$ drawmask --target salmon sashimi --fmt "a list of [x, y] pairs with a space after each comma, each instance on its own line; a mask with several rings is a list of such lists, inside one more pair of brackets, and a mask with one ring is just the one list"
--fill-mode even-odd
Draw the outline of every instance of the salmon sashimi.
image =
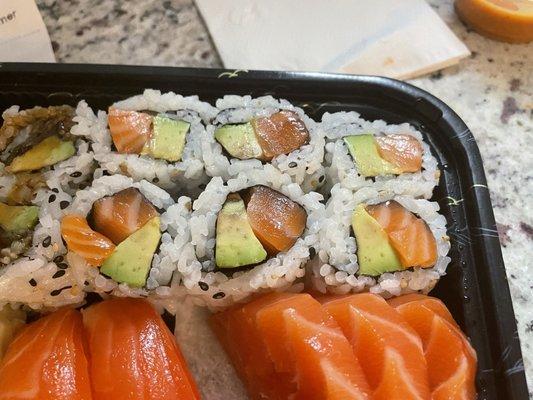
[[352, 345], [353, 350], [360, 362], [366, 377], [373, 391], [373, 398], [388, 400], [430, 399], [430, 393], [427, 367], [421, 340], [416, 333], [395, 309], [390, 306], [382, 297], [372, 294], [367, 293], [355, 295], [322, 299], [324, 308], [333, 316]]
[[62, 309], [42, 318], [35, 322], [25, 326], [8, 348], [6, 355], [0, 367], [0, 400], [26, 399], [31, 400], [92, 400], [87, 358], [84, 350], [82, 318], [78, 311], [70, 309]]
[[291, 248], [302, 234], [305, 229], [307, 220], [307, 214], [304, 208], [284, 195], [268, 187], [259, 185], [251, 188], [246, 191], [243, 196], [246, 206], [248, 218], [251, 226], [254, 233], [266, 250], [271, 256]]
[[83, 316], [90, 355], [89, 364], [94, 400], [131, 400], [200, 399], [199, 392], [173, 336], [161, 318], [148, 302], [140, 299], [124, 298], [117, 298], [95, 304], [84, 311]]
[[86, 260], [89, 265], [96, 266], [101, 266], [104, 260], [111, 255], [116, 246], [109, 238], [93, 230], [88, 224], [87, 220], [83, 216], [71, 214], [64, 217], [61, 221], [61, 234], [66, 243], [67, 248], [71, 251], [76, 253]]
[[431, 297], [419, 295], [418, 299], [412, 296], [406, 299], [402, 296], [389, 302], [417, 332], [423, 341], [428, 368], [429, 379], [432, 390], [432, 400], [472, 400], [476, 398], [475, 377], [477, 366], [477, 358], [475, 352], [465, 336], [454, 321], [450, 321], [451, 316], [445, 305], [439, 300]]
[[144, 146], [151, 136], [152, 128], [152, 123], [153, 117], [145, 113], [118, 109], [110, 107], [108, 114], [108, 122], [111, 135], [114, 145], [119, 153], [140, 154]]
[[212, 328], [232, 362], [239, 376], [245, 385], [251, 398], [255, 400], [265, 399], [286, 400], [296, 389], [295, 383], [291, 381], [292, 375], [276, 371], [274, 364], [271, 360], [255, 323], [255, 316], [258, 310], [266, 305], [294, 295], [285, 293], [274, 293], [261, 297], [245, 305], [238, 305], [212, 316], [210, 322]]
[[158, 211], [154, 207], [141, 193], [137, 188], [127, 188], [111, 196], [102, 198], [96, 201], [93, 206], [91, 217], [95, 230], [101, 233], [112, 240], [114, 244], [118, 244], [142, 227], [150, 220], [159, 215]]
[[421, 170], [422, 164], [422, 147], [419, 141], [411, 135], [399, 134], [397, 135], [390, 135], [378, 136], [375, 138], [379, 156], [399, 169], [399, 171], [403, 173], [408, 172], [417, 172]]
[[299, 148], [303, 145], [309, 142], [309, 133], [304, 123], [296, 112], [284, 110], [265, 117], [256, 118], [252, 120], [252, 125], [260, 146], [263, 150], [264, 158], [268, 160], [280, 155], [289, 153]]
[[369, 399], [370, 389], [357, 359], [352, 351], [348, 341], [333, 318], [323, 308], [320, 303], [307, 294], [296, 294], [290, 297], [276, 301], [258, 310], [256, 317], [256, 324], [276, 369], [293, 375], [292, 381], [296, 382], [297, 388], [293, 398], [310, 400], [361, 399]]
[[370, 205], [366, 207], [366, 211], [375, 219], [386, 232], [389, 238], [391, 244], [397, 253], [401, 263], [404, 268], [417, 267], [431, 267], [436, 263], [437, 257], [437, 247], [435, 238], [425, 221], [419, 218], [414, 214], [395, 201], [387, 201], [387, 202], [375, 205]]

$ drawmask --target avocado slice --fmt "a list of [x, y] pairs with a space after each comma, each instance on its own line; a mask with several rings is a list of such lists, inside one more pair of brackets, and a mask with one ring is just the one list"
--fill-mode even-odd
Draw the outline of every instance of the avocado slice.
[[360, 268], [359, 274], [364, 275], [377, 276], [383, 273], [388, 272], [398, 271], [403, 269], [400, 261], [395, 251], [391, 245], [387, 234], [380, 225], [365, 209], [364, 205], [361, 204], [356, 207], [352, 217], [352, 226], [357, 243], [357, 255]]
[[225, 125], [217, 129], [214, 134], [215, 138], [231, 156], [242, 160], [247, 159], [261, 159], [263, 156], [263, 152], [251, 123], [245, 123], [241, 124], [233, 124]]
[[344, 141], [347, 146], [352, 157], [361, 175], [365, 177], [372, 177], [380, 175], [393, 174], [400, 174], [402, 170], [380, 157], [374, 136], [370, 134], [364, 134], [362, 135], [353, 135], [344, 137]]
[[9, 344], [10, 344], [18, 330], [25, 324], [25, 320], [26, 318], [25, 313], [21, 310], [16, 310], [12, 309], [9, 305], [6, 305], [2, 308], [0, 308], [0, 361], [1, 361]]
[[150, 155], [154, 158], [161, 159], [171, 162], [181, 161], [186, 140], [186, 136], [190, 127], [190, 123], [180, 120], [176, 120], [162, 115], [158, 115], [153, 118], [153, 133], [151, 139], [145, 145], [141, 153]]
[[38, 220], [39, 208], [36, 206], [10, 206], [0, 202], [0, 226], [4, 231], [17, 234], [31, 229], [36, 225]]
[[222, 268], [235, 268], [258, 263], [266, 259], [267, 253], [260, 241], [256, 238], [250, 225], [244, 203], [243, 199], [235, 193], [228, 196], [217, 218], [215, 260], [217, 267]]
[[120, 243], [115, 249], [113, 253], [105, 260], [99, 271], [120, 283], [125, 283], [132, 287], [144, 287], [148, 274], [151, 267], [152, 259], [161, 238], [160, 225], [160, 217], [155, 217], [150, 220], [142, 227]]
[[7, 171], [12, 173], [37, 170], [47, 166], [49, 166], [72, 157], [76, 152], [74, 145], [72, 141], [62, 141], [59, 137], [54, 135], [46, 138], [29, 150], [14, 159], [10, 165], [6, 169]]

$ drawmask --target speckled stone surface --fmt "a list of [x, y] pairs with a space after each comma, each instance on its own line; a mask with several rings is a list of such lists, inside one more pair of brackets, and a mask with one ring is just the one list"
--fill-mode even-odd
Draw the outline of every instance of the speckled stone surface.
[[[520, 334], [530, 390], [533, 390], [533, 253], [533, 114], [533, 45], [511, 45], [488, 40], [466, 29], [457, 19], [453, 11], [452, 0], [430, 0], [431, 5], [472, 51], [472, 56], [459, 65], [431, 75], [412, 80], [414, 84], [428, 90], [451, 106], [465, 121], [475, 136], [483, 157], [497, 222]], [[221, 64], [207, 32], [191, 0], [161, 1], [157, 0], [133, 1], [108, 0], [96, 2], [89, 0], [37, 0], [38, 4], [51, 37], [58, 62], [109, 63], [209, 67], [220, 67]]]

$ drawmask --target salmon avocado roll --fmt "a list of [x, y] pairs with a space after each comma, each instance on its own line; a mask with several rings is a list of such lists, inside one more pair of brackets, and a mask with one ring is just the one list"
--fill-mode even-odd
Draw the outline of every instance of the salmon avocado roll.
[[203, 144], [203, 154], [207, 174], [211, 176], [220, 176], [227, 179], [251, 167], [258, 168], [263, 164], [270, 164], [287, 174], [306, 191], [315, 190], [324, 182], [324, 177], [322, 164], [324, 152], [324, 138], [319, 126], [299, 108], [295, 107], [285, 100], [278, 100], [268, 96], [257, 98], [228, 95], [216, 101], [218, 114], [207, 128], [207, 138]]
[[327, 190], [337, 183], [354, 190], [370, 187], [377, 191], [388, 191], [392, 193], [410, 195], [416, 197], [430, 198], [440, 176], [436, 159], [432, 156], [429, 146], [424, 141], [421, 133], [407, 123], [399, 125], [388, 125], [382, 120], [370, 122], [363, 119], [356, 112], [340, 112], [332, 114], [326, 112], [322, 118], [321, 126], [325, 133], [327, 142], [326, 146]]
[[179, 185], [181, 191], [197, 194], [199, 185], [206, 183], [201, 145], [205, 129], [204, 123], [215, 115], [214, 108], [207, 103], [199, 101], [197, 96], [184, 97], [171, 92], [163, 94], [154, 90], [146, 90], [143, 94], [126, 99], [110, 106], [107, 113], [106, 127], [93, 138], [99, 142], [95, 156], [102, 168], [112, 174], [119, 173], [129, 176], [137, 181], [144, 179], [165, 189], [171, 191]]
[[445, 218], [438, 213], [439, 208], [438, 204], [424, 199], [386, 194], [375, 196], [373, 191], [362, 191], [354, 192], [337, 184], [332, 189], [332, 195], [326, 207], [326, 216], [322, 221], [322, 225], [318, 257], [313, 268], [314, 281], [321, 291], [331, 291], [335, 293], [359, 292], [367, 290], [388, 297], [410, 292], [429, 292], [444, 273], [450, 260], [447, 254], [450, 248], [449, 238], [446, 234]]
[[175, 252], [179, 253], [180, 245], [188, 239], [188, 218], [190, 207], [190, 198], [181, 196], [176, 203], [167, 192], [146, 181], [134, 182], [131, 178], [120, 175], [98, 177], [90, 187], [78, 192], [70, 204], [52, 224], [53, 240], [49, 257], [63, 259], [67, 268], [74, 276], [75, 283], [87, 291], [94, 291], [98, 293], [113, 293], [131, 296], [145, 296], [150, 291], [162, 286], [171, 284], [175, 267], [172, 257]]
[[221, 178], [213, 178], [204, 191], [194, 203], [190, 224], [192, 241], [183, 252], [177, 266], [183, 277], [183, 283], [190, 293], [196, 296], [200, 302], [212, 306], [225, 306], [261, 290], [272, 288], [286, 288], [304, 275], [304, 266], [310, 256], [311, 246], [317, 241], [318, 216], [324, 211], [320, 201], [322, 196], [315, 192], [304, 194], [300, 187], [292, 182], [289, 176], [281, 173], [270, 164], [262, 168], [244, 172], [224, 183]]

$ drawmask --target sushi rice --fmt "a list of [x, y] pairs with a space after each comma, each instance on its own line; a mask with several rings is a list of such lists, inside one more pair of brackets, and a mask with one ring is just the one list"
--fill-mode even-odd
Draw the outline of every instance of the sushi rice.
[[[388, 125], [384, 120], [369, 121], [362, 119], [357, 112], [339, 112], [335, 113], [325, 113], [322, 118], [321, 126], [325, 133], [327, 142], [326, 146], [327, 184], [323, 190], [329, 192], [332, 186], [338, 183], [347, 188], [355, 190], [366, 187], [373, 186], [380, 191], [386, 191], [400, 195], [409, 195], [415, 197], [431, 198], [434, 187], [438, 184], [440, 173], [436, 159], [431, 153], [429, 146], [423, 139], [422, 134], [409, 124], [405, 123], [398, 125]], [[414, 173], [403, 173], [397, 176], [393, 175], [377, 176], [373, 179], [363, 177], [358, 173], [354, 161], [343, 140], [344, 136], [370, 134], [377, 136], [384, 135], [395, 135], [399, 134], [412, 136], [420, 142], [423, 150], [422, 161], [422, 171]]]
[[156, 90], [146, 89], [143, 94], [131, 97], [113, 104], [114, 108], [133, 111], [150, 111], [169, 114], [190, 123], [183, 155], [181, 161], [173, 163], [143, 155], [118, 153], [112, 149], [112, 141], [107, 122], [107, 116], [105, 115], [99, 130], [88, 133], [95, 144], [95, 157], [101, 167], [111, 174], [123, 174], [131, 177], [136, 181], [145, 180], [169, 191], [179, 189], [193, 195], [198, 193], [198, 187], [207, 181], [204, 171], [204, 166], [202, 156], [202, 140], [205, 136], [205, 123], [215, 116], [215, 108], [208, 104], [199, 100], [197, 96], [184, 97], [172, 92], [162, 93]]
[[[240, 173], [226, 183], [219, 177], [213, 178], [199, 197], [193, 204], [193, 212], [190, 220], [191, 242], [185, 245], [177, 263], [187, 293], [195, 297], [196, 303], [214, 307], [226, 306], [246, 298], [256, 292], [267, 289], [286, 289], [298, 279], [304, 277], [304, 267], [310, 256], [311, 249], [318, 241], [319, 220], [323, 217], [324, 207], [321, 202], [322, 196], [316, 192], [304, 193], [298, 184], [293, 183], [288, 175], [282, 173], [272, 165], [267, 164], [261, 168], [251, 169]], [[229, 276], [216, 270], [214, 261], [216, 221], [228, 194], [248, 188], [256, 185], [264, 185], [280, 192], [304, 207], [307, 213], [307, 224], [304, 233], [291, 248], [246, 271], [238, 271]]]
[[206, 130], [206, 137], [202, 142], [202, 151], [207, 174], [212, 177], [219, 176], [226, 180], [236, 176], [240, 173], [251, 168], [260, 168], [262, 164], [261, 160], [253, 159], [247, 160], [229, 159], [224, 152], [222, 147], [214, 138], [215, 129], [226, 124], [236, 124], [250, 121], [254, 117], [267, 117], [281, 110], [288, 110], [296, 112], [308, 129], [310, 136], [310, 142], [287, 155], [281, 155], [274, 158], [270, 163], [283, 173], [289, 175], [294, 182], [301, 186], [305, 192], [317, 189], [324, 181], [324, 169], [322, 165], [324, 154], [324, 135], [318, 124], [306, 115], [302, 109], [294, 106], [286, 100], [266, 96], [255, 98], [248, 96], [227, 95], [215, 101], [218, 113]]
[[[355, 192], [338, 184], [331, 189], [331, 196], [326, 207], [325, 215], [321, 222], [320, 235], [320, 242], [317, 250], [317, 256], [309, 266], [312, 282], [315, 288], [322, 292], [330, 292], [340, 294], [368, 291], [381, 295], [386, 298], [412, 292], [428, 293], [435, 285], [440, 277], [445, 274], [446, 268], [450, 261], [448, 255], [450, 244], [446, 231], [446, 219], [438, 213], [439, 204], [423, 199], [417, 199], [411, 196], [380, 192], [376, 187], [365, 187]], [[418, 268], [383, 274], [377, 278], [369, 276], [361, 276], [357, 274], [359, 267], [357, 261], [357, 247], [355, 238], [350, 234], [352, 217], [355, 207], [359, 204], [378, 204], [390, 200], [394, 200], [404, 207], [424, 220], [427, 224], [436, 240], [437, 246], [437, 259], [435, 265], [430, 268]]]

